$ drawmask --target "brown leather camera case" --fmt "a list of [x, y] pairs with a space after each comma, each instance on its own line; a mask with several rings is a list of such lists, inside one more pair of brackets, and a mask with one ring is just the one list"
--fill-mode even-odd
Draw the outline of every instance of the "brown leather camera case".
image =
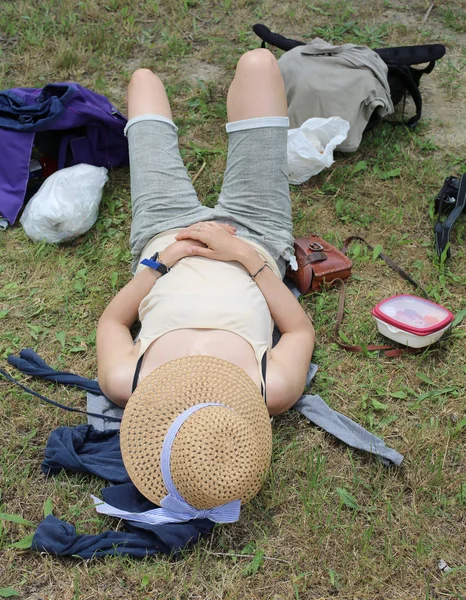
[[305, 293], [321, 290], [324, 284], [329, 284], [335, 279], [346, 280], [351, 274], [352, 264], [351, 260], [336, 248], [318, 236], [311, 235], [295, 239], [294, 248], [299, 270], [295, 271], [288, 268], [287, 272], [287, 276], [296, 286], [301, 293]]

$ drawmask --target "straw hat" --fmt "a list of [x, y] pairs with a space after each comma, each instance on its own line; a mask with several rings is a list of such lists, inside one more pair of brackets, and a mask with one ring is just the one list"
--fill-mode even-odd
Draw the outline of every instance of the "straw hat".
[[176, 418], [187, 409], [202, 403], [217, 403], [223, 406], [209, 406], [196, 411], [183, 423], [176, 436], [171, 450], [170, 469], [173, 483], [185, 501], [195, 508], [201, 510], [213, 508], [234, 500], [241, 500], [242, 505], [257, 494], [261, 487], [270, 465], [272, 440], [270, 420], [264, 400], [252, 379], [239, 367], [222, 359], [208, 356], [190, 356], [171, 361], [156, 369], [142, 381], [130, 398], [124, 411], [120, 433], [122, 457], [131, 480], [144, 496], [158, 505], [168, 492], [162, 477], [160, 459], [162, 446], [168, 430]]

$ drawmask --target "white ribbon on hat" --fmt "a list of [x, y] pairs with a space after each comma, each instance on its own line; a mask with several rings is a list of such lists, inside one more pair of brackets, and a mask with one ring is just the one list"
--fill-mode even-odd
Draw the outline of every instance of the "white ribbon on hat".
[[95, 506], [98, 513], [125, 519], [126, 520], [157, 525], [169, 523], [184, 522], [194, 519], [202, 519], [206, 518], [217, 523], [229, 523], [238, 521], [240, 513], [241, 504], [240, 500], [235, 500], [214, 508], [203, 510], [198, 510], [184, 500], [176, 488], [171, 477], [170, 460], [173, 443], [179, 430], [188, 417], [200, 409], [211, 406], [227, 406], [219, 403], [200, 403], [189, 408], [178, 416], [173, 422], [168, 430], [162, 446], [161, 455], [161, 472], [168, 494], [160, 502], [161, 507], [138, 513], [121, 510], [106, 503], [92, 495]]

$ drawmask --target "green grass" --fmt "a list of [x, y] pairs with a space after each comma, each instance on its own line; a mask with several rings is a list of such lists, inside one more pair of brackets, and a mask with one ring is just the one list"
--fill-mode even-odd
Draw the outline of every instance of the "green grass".
[[[39, 471], [48, 434], [59, 425], [79, 425], [81, 418], [43, 404], [0, 380], [0, 512], [21, 517], [29, 523], [0, 520], [0, 598], [15, 589], [21, 598], [107, 599], [112, 598], [304, 600], [336, 598], [377, 600], [466, 598], [466, 526], [465, 323], [461, 324], [437, 346], [417, 355], [389, 359], [375, 353], [347, 354], [331, 341], [339, 297], [335, 289], [302, 300], [315, 321], [317, 342], [314, 359], [320, 368], [311, 389], [337, 410], [356, 420], [406, 456], [401, 468], [384, 468], [375, 458], [349, 449], [292, 411], [274, 421], [274, 446], [271, 473], [260, 494], [244, 509], [239, 523], [216, 528], [213, 534], [175, 561], [162, 557], [140, 560], [113, 557], [90, 561], [42, 556], [21, 548], [48, 511], [74, 524], [79, 533], [96, 533], [118, 525], [113, 519], [95, 515], [88, 494], [100, 492], [100, 480], [66, 472], [46, 480]], [[49, 81], [75, 80], [106, 95], [124, 111], [125, 89], [132, 71], [142, 65], [162, 73], [179, 127], [183, 158], [192, 176], [205, 166], [195, 185], [200, 196], [209, 206], [216, 202], [226, 161], [225, 97], [237, 58], [246, 50], [260, 45], [249, 27], [259, 21], [288, 36], [306, 40], [318, 35], [335, 43], [354, 42], [372, 47], [445, 41], [449, 54], [422, 82], [426, 114], [415, 132], [384, 124], [367, 134], [357, 153], [336, 156], [336, 165], [291, 191], [296, 236], [316, 231], [338, 245], [349, 235], [358, 233], [387, 253], [426, 287], [433, 298], [457, 313], [466, 306], [465, 218], [458, 220], [452, 239], [452, 259], [438, 260], [433, 247], [433, 200], [446, 175], [466, 172], [463, 99], [466, 13], [460, 0], [434, 8], [423, 24], [430, 2], [306, 0], [301, 2], [182, 0], [83, 0], [4, 1], [0, 8], [0, 88], [42, 85]], [[20, 226], [0, 234], [0, 359], [5, 368], [7, 355], [31, 346], [55, 367], [91, 377], [96, 376], [95, 327], [100, 314], [115, 292], [129, 280], [130, 191], [127, 168], [110, 174], [96, 225], [78, 240], [59, 247], [30, 242]], [[354, 243], [350, 252], [354, 265], [341, 332], [352, 343], [382, 342], [369, 310], [388, 295], [413, 291], [362, 243]], [[83, 393], [21, 378], [38, 391], [73, 406], [85, 408]], [[442, 557], [453, 570], [443, 574], [437, 566]]]

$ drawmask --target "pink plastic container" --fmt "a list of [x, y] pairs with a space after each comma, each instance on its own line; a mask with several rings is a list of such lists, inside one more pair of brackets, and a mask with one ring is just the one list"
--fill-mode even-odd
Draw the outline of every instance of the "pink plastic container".
[[449, 327], [454, 317], [453, 313], [447, 309], [431, 301], [413, 295], [397, 295], [382, 301], [371, 311], [377, 322], [379, 332], [385, 336], [397, 342], [413, 348], [419, 348], [427, 346], [437, 341]]

